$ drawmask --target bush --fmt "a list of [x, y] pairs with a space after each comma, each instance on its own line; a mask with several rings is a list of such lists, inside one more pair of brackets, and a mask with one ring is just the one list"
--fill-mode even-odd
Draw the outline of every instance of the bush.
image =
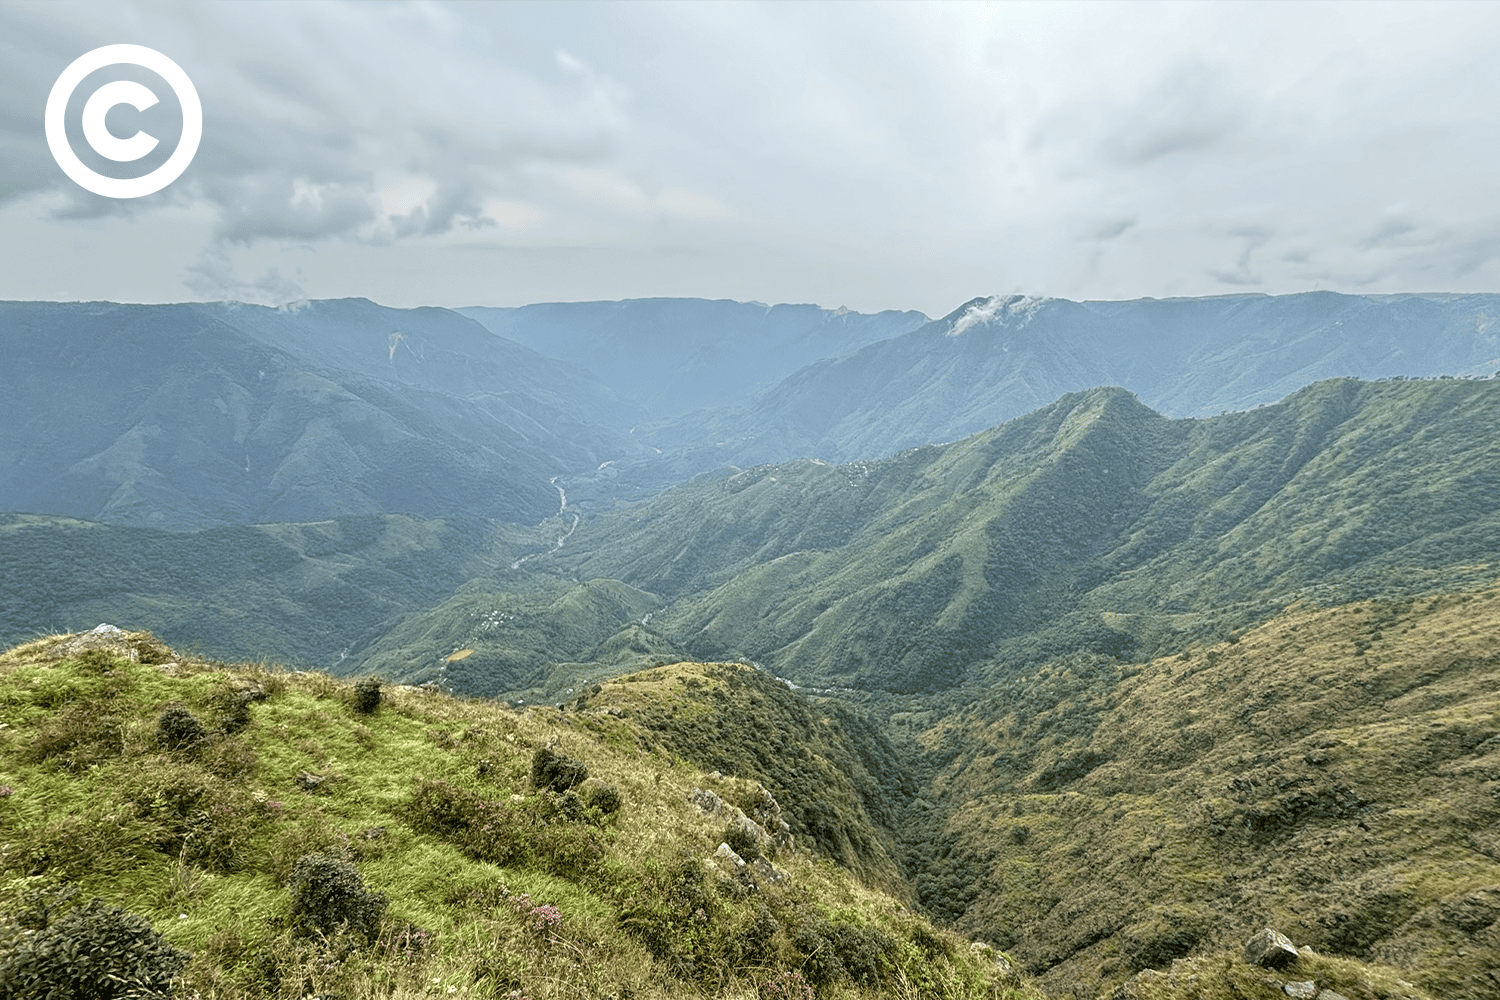
[[748, 825], [741, 823], [732, 823], [724, 831], [722, 839], [734, 852], [747, 862], [754, 861], [761, 853], [759, 843], [760, 839]]
[[303, 933], [315, 931], [331, 935], [342, 925], [372, 941], [376, 936], [389, 901], [383, 893], [367, 891], [355, 866], [346, 859], [315, 852], [298, 858], [287, 883], [293, 897], [292, 914], [294, 923]]
[[577, 786], [587, 779], [588, 771], [583, 761], [555, 752], [547, 747], [538, 748], [533, 757], [531, 776], [532, 783], [538, 790], [549, 789], [559, 792], [565, 792]]
[[619, 810], [621, 803], [620, 793], [615, 786], [602, 782], [596, 782], [588, 786], [585, 790], [585, 802], [591, 808], [596, 809], [603, 815], [610, 815], [615, 813]]
[[156, 741], [158, 745], [170, 750], [184, 750], [196, 748], [207, 736], [206, 730], [198, 719], [182, 705], [174, 704], [164, 710], [158, 720]]
[[95, 899], [44, 928], [28, 934], [13, 931], [14, 938], [0, 962], [0, 996], [22, 998], [68, 997], [72, 1000], [112, 1000], [129, 997], [168, 997], [172, 981], [192, 957], [168, 944], [146, 919]]
[[844, 971], [838, 955], [829, 939], [815, 926], [802, 926], [792, 936], [792, 942], [803, 955], [802, 972], [808, 982], [815, 988], [821, 988], [832, 984], [838, 980]]
[[829, 928], [827, 936], [846, 974], [858, 984], [867, 987], [878, 987], [884, 977], [886, 967], [893, 964], [892, 960], [896, 951], [895, 941], [876, 928], [855, 926], [850, 924], [835, 924]]
[[354, 709], [361, 714], [373, 714], [381, 703], [382, 698], [380, 678], [366, 678], [357, 682], [354, 687]]

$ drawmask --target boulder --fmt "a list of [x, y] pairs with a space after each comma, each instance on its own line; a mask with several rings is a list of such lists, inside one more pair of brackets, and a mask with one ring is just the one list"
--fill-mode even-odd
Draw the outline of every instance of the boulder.
[[1315, 1000], [1319, 992], [1316, 983], [1311, 981], [1296, 981], [1285, 983], [1282, 988], [1283, 993], [1295, 1000]]
[[1297, 959], [1299, 953], [1291, 940], [1273, 929], [1266, 928], [1250, 939], [1245, 946], [1244, 957], [1248, 964], [1275, 969], [1284, 967]]

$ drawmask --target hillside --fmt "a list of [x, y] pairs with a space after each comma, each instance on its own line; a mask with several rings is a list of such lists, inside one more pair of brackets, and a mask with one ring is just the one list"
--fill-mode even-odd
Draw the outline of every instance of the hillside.
[[1493, 295], [1430, 295], [1355, 296], [1316, 292], [1289, 296], [1236, 295], [1189, 299], [1082, 302], [1014, 296], [975, 299], [917, 330], [870, 344], [847, 356], [826, 358], [799, 370], [747, 402], [699, 413], [658, 429], [645, 440], [698, 472], [729, 464], [748, 466], [807, 457], [836, 462], [882, 458], [905, 448], [956, 440], [1049, 404], [1062, 395], [1113, 384], [1134, 393], [1148, 406], [1170, 417], [1204, 417], [1271, 404], [1315, 382], [1344, 376], [1372, 380], [1390, 377], [1488, 376], [1500, 369], [1500, 297]]
[[535, 552], [520, 570], [498, 573], [482, 600], [471, 606], [456, 598], [403, 624], [402, 636], [425, 635], [418, 647], [382, 640], [369, 649], [374, 669], [395, 670], [400, 655], [427, 662], [461, 648], [477, 652], [449, 677], [456, 690], [488, 695], [525, 688], [538, 676], [486, 669], [509, 641], [506, 624], [478, 631], [473, 623], [512, 614], [517, 584], [547, 575], [562, 581], [615, 580], [662, 601], [646, 615], [620, 616], [592, 635], [597, 644], [626, 629], [650, 648], [702, 659], [745, 659], [803, 685], [909, 693], [980, 687], [1062, 654], [1085, 651], [1125, 661], [1142, 659], [1261, 622], [1300, 598], [1331, 604], [1374, 595], [1396, 597], [1460, 586], [1500, 548], [1500, 443], [1483, 429], [1500, 426], [1500, 380], [1360, 381], [1335, 380], [1310, 387], [1273, 406], [1201, 420], [1167, 420], [1119, 389], [1089, 390], [952, 445], [911, 450], [884, 461], [832, 466], [806, 461], [706, 478], [613, 513], [585, 519], [562, 546]]
[[[207, 664], [184, 657], [144, 634], [104, 630], [46, 638], [0, 655], [0, 915], [0, 992], [31, 1000], [19, 977], [45, 966], [44, 952], [125, 924], [83, 901], [94, 897], [148, 920], [167, 945], [151, 952], [150, 968], [181, 969], [180, 997], [377, 997], [666, 998], [687, 992], [734, 998], [920, 996], [1019, 1000], [1036, 995], [997, 953], [938, 930], [886, 894], [866, 888], [781, 829], [778, 804], [752, 779], [705, 774], [659, 746], [649, 731], [609, 710], [513, 710], [491, 703], [459, 701], [430, 690], [386, 686], [377, 697], [322, 675]], [[714, 684], [712, 668], [681, 667], [670, 680]]]
[[628, 437], [639, 413], [587, 374], [496, 337], [471, 320], [442, 309], [394, 310], [362, 300], [339, 300], [286, 311], [234, 304], [133, 305], [0, 302], [0, 427], [0, 510], [178, 530], [233, 524], [314, 521], [363, 513], [482, 518], [534, 523], [559, 509], [559, 493], [548, 480], [644, 449]]
[[961, 711], [895, 717], [932, 770], [919, 798], [899, 822], [921, 902], [963, 930], [1012, 951], [1050, 993], [1090, 995], [1144, 968], [1164, 968], [1175, 959], [1230, 949], [1261, 927], [1272, 926], [1322, 952], [1399, 966], [1435, 997], [1500, 998], [1500, 751], [1500, 567], [1490, 564], [1488, 589], [1398, 601], [1364, 601], [1330, 608], [1296, 607], [1230, 640], [1134, 665], [1075, 655], [997, 685]]
[[401, 615], [428, 610], [468, 579], [496, 571], [494, 548], [543, 543], [547, 530], [505, 525], [474, 518], [420, 521], [403, 515], [359, 515], [308, 524], [229, 526], [184, 533], [26, 514], [0, 516], [0, 642], [14, 643], [52, 632], [85, 629], [102, 621], [153, 622], [161, 638], [218, 659], [271, 659], [298, 665], [332, 666], [353, 647], [384, 634]]
[[[892, 745], [858, 734], [860, 715], [825, 701], [811, 701], [743, 665], [682, 663], [622, 677], [586, 690], [566, 711], [457, 700], [432, 689], [341, 683], [321, 674], [206, 663], [170, 650], [150, 636], [102, 626], [85, 634], [48, 636], [0, 656], [0, 982], [0, 993], [30, 1000], [74, 970], [92, 985], [105, 974], [82, 950], [65, 962], [48, 959], [86, 939], [102, 954], [132, 952], [165, 996], [224, 998], [567, 998], [708, 996], [764, 1000], [891, 996], [945, 1000], [1040, 1000], [1041, 994], [1001, 951], [957, 938], [823, 859], [824, 834], [859, 837], [866, 819], [818, 805], [849, 766], [848, 747]], [[1310, 952], [1276, 975], [1246, 965], [1236, 946], [1133, 978], [1115, 997], [1220, 1000], [1281, 995], [1279, 984], [1311, 983], [1353, 1000], [1429, 1000], [1432, 995], [1405, 979], [1415, 974]], [[814, 766], [791, 797], [772, 796], [754, 774], [761, 765], [796, 776], [789, 763]], [[1470, 926], [1489, 903], [1481, 892], [1435, 912], [1429, 924]], [[730, 769], [706, 773], [668, 748], [720, 755]], [[1021, 945], [1062, 928], [1053, 923], [1006, 927]], [[889, 781], [869, 753], [848, 774], [851, 779]], [[1486, 873], [1471, 869], [1428, 880], [1424, 887], [1466, 885]], [[1095, 979], [1061, 995], [1111, 997], [1111, 979]], [[776, 753], [762, 757], [765, 735], [744, 727], [757, 718], [775, 734]], [[1037, 828], [1034, 850], [1052, 842], [1053, 828]], [[922, 737], [940, 742], [955, 729], [945, 724]], [[1086, 933], [1094, 916], [1075, 912]]]
[[1321, 382], [1274, 406], [1199, 420], [1167, 420], [1117, 388], [1077, 394], [964, 441], [908, 451], [883, 461], [832, 466], [806, 461], [710, 476], [609, 513], [585, 517], [573, 507], [528, 529], [479, 519], [380, 517], [173, 533], [39, 517], [7, 517], [0, 528], [0, 641], [113, 620], [154, 625], [163, 637], [226, 660], [267, 656], [347, 673], [374, 672], [415, 684], [436, 679], [458, 693], [555, 701], [577, 683], [681, 658], [753, 661], [802, 685], [904, 693], [975, 690], [1072, 651], [1136, 661], [1225, 635], [1266, 619], [1301, 598], [1323, 604], [1438, 592], [1475, 583], [1473, 568], [1500, 550], [1500, 444], [1482, 429], [1500, 426], [1500, 380]]
[[928, 322], [921, 312], [892, 311], [870, 314], [805, 305], [747, 303], [696, 299], [640, 299], [615, 302], [542, 303], [513, 308], [463, 307], [455, 311], [478, 321], [492, 332], [546, 356], [582, 367], [621, 397], [640, 405], [650, 419], [669, 418], [704, 407], [718, 408], [751, 397], [808, 364], [848, 354], [871, 343], [904, 334]]

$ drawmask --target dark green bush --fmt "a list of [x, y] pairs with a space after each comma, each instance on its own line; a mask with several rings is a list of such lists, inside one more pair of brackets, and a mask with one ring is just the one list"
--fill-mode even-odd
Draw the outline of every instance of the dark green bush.
[[604, 815], [611, 815], [619, 810], [621, 803], [621, 798], [618, 790], [615, 786], [602, 782], [590, 785], [586, 790], [585, 801], [589, 807], [597, 810]]
[[537, 749], [533, 757], [531, 772], [532, 783], [538, 790], [547, 789], [559, 792], [565, 792], [577, 786], [587, 779], [588, 771], [583, 761], [554, 751], [546, 747]]
[[319, 852], [299, 857], [287, 882], [293, 898], [292, 909], [293, 922], [303, 933], [318, 932], [331, 935], [342, 925], [372, 941], [376, 936], [389, 901], [383, 893], [367, 891], [355, 866], [347, 860]]
[[170, 946], [145, 918], [95, 899], [42, 928], [28, 933], [12, 930], [13, 937], [0, 960], [0, 996], [22, 1000], [64, 998], [71, 1000], [109, 1000], [143, 997], [168, 997], [173, 980], [192, 957]]
[[747, 862], [755, 860], [760, 854], [759, 839], [751, 828], [741, 823], [732, 823], [724, 831], [722, 839], [734, 852]]
[[158, 745], [170, 750], [185, 750], [197, 747], [207, 736], [206, 730], [198, 719], [183, 706], [175, 704], [169, 706], [163, 711], [158, 720], [156, 741]]
[[380, 678], [366, 678], [357, 682], [354, 687], [354, 709], [361, 714], [373, 714], [381, 703], [382, 697], [381, 686], [382, 682]]
[[859, 985], [878, 988], [884, 977], [886, 969], [892, 965], [896, 949], [895, 941], [878, 929], [847, 924], [835, 924], [828, 928], [827, 936], [846, 974]]
[[792, 943], [803, 956], [801, 971], [807, 982], [815, 988], [820, 989], [837, 981], [843, 973], [842, 963], [831, 942], [819, 926], [803, 925], [792, 934]]

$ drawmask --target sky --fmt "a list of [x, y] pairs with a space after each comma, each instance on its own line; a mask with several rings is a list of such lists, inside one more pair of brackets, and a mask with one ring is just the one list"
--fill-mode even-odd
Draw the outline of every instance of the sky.
[[[455, 306], [682, 296], [947, 313], [974, 296], [1003, 294], [1112, 299], [1328, 289], [1352, 293], [1500, 291], [1500, 4], [968, 3], [41, 3], [0, 1], [0, 300], [236, 301], [272, 304], [360, 295], [390, 306]], [[185, 172], [157, 193], [127, 200], [92, 194], [67, 176], [49, 149], [43, 118], [54, 83], [76, 58], [118, 42], [155, 48], [184, 70], [202, 102], [202, 142]], [[83, 79], [65, 108], [68, 144], [96, 173], [133, 177], [165, 162], [182, 135], [182, 103], [162, 77], [134, 66], [106, 66]], [[146, 158], [115, 165], [88, 148], [83, 125], [88, 96], [109, 82], [129, 79], [159, 98], [145, 110], [115, 105], [102, 120], [116, 140], [143, 133], [159, 144]]]

